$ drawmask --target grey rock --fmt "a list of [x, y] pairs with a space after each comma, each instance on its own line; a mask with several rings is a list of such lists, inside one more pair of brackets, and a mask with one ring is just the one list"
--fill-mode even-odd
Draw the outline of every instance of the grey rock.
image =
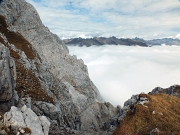
[[133, 112], [136, 105], [137, 104], [138, 104], [140, 98], [139, 95], [132, 95], [132, 97], [126, 101], [124, 102], [124, 106], [122, 108], [119, 106], [117, 106], [116, 113], [116, 115], [115, 115], [106, 121], [103, 126], [103, 130], [107, 131], [107, 133], [111, 134], [118, 126], [118, 125], [122, 123], [125, 117], [127, 112], [130, 110]]
[[41, 122], [39, 118], [31, 109], [26, 107], [27, 106], [23, 106], [21, 109], [22, 115], [23, 113], [24, 121], [26, 124], [28, 128], [30, 128], [32, 133], [30, 134], [35, 135], [44, 135], [43, 130], [42, 132], [42, 127]]
[[40, 116], [39, 118], [41, 122], [42, 127], [43, 129], [44, 135], [48, 135], [50, 126], [50, 122], [48, 120], [45, 116]]
[[[61, 108], [59, 108], [54, 105], [53, 104], [40, 101], [38, 101], [34, 103], [32, 108], [36, 113], [36, 114], [40, 115], [44, 115], [48, 117], [52, 120], [56, 120], [59, 119], [59, 115], [63, 114], [62, 113], [60, 109]], [[39, 111], [40, 110], [42, 111]]]
[[19, 100], [18, 99], [17, 95], [15, 91], [16, 81], [16, 67], [14, 61], [10, 56], [9, 49], [2, 44], [0, 42], [0, 55], [1, 53], [0, 60], [0, 93], [0, 107], [1, 111], [6, 111], [11, 108], [10, 107], [10, 106], [15, 104], [15, 100]]
[[25, 128], [26, 128], [30, 129], [31, 133], [31, 135], [48, 135], [50, 124], [50, 123], [46, 117], [44, 116], [42, 116], [38, 117], [29, 107], [28, 109], [25, 105], [20, 109], [16, 107], [12, 106], [10, 111], [5, 113], [4, 118], [4, 124], [7, 128], [11, 127], [10, 130], [13, 130], [14, 133], [20, 133], [24, 132], [26, 134]]
[[175, 96], [180, 98], [180, 86], [178, 85], [174, 85], [172, 86], [168, 87], [170, 88], [164, 88], [158, 87], [154, 88], [151, 92], [148, 93], [152, 95], [154, 95], [152, 94], [163, 93], [168, 94], [172, 96]]
[[10, 127], [14, 128], [26, 127], [26, 124], [25, 124], [23, 115], [21, 111], [17, 108], [13, 106], [12, 106], [10, 111], [6, 113], [5, 112], [4, 119], [4, 123], [7, 127], [12, 126]]
[[[81, 126], [82, 130], [86, 129], [87, 130], [93, 130], [97, 131], [101, 128], [103, 127], [103, 123], [104, 123], [110, 118], [116, 115], [117, 113], [116, 109], [109, 103], [99, 103], [95, 102], [84, 111], [83, 112], [81, 115], [81, 123], [82, 121]], [[85, 121], [91, 121], [90, 123], [86, 123]]]
[[159, 135], [160, 131], [158, 128], [153, 129], [150, 133], [150, 135]]
[[25, 105], [28, 107], [26, 108], [31, 108], [32, 103], [31, 102], [31, 97], [26, 97], [28, 98], [22, 98], [19, 100], [18, 107], [21, 107]]

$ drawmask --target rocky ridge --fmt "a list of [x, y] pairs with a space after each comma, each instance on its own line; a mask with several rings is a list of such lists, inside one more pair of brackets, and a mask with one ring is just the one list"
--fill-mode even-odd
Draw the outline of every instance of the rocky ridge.
[[[179, 128], [180, 124], [179, 117], [179, 110], [176, 108], [179, 108], [180, 98], [180, 86], [178, 85], [174, 85], [167, 88], [165, 88], [157, 87], [147, 94], [143, 93], [135, 95], [134, 94], [131, 98], [124, 102], [124, 106], [123, 107], [119, 109], [118, 113], [107, 121], [105, 122], [103, 128], [108, 131], [112, 133], [114, 135], [129, 134], [131, 135], [135, 134], [139, 135], [146, 134], [154, 135], [156, 130], [157, 131], [161, 134], [171, 134], [171, 132], [177, 134], [179, 134], [180, 132]], [[160, 129], [155, 129], [158, 127]], [[175, 126], [174, 122], [176, 122]]]
[[105, 38], [107, 37], [102, 37], [86, 38], [87, 39], [79, 38], [65, 39], [63, 40], [65, 44], [69, 45], [86, 46], [88, 47], [94, 45], [98, 46], [107, 45], [119, 45], [134, 46], [136, 45], [146, 47], [157, 45], [164, 45], [162, 44], [169, 45], [180, 45], [180, 41], [179, 39], [167, 38], [158, 39], [146, 40], [139, 38], [135, 37], [137, 38], [128, 39], [130, 38], [117, 38], [113, 36], [114, 37]]
[[158, 39], [146, 40], [139, 38], [135, 37], [137, 38], [133, 38], [133, 40], [145, 43], [151, 46], [156, 45], [163, 45], [161, 44], [170, 45], [180, 45], [180, 40], [176, 38], [177, 39], [171, 38], [166, 38]]
[[145, 43], [140, 41], [138, 41], [131, 39], [125, 39], [121, 38], [119, 39], [113, 36], [113, 37], [106, 38], [104, 37], [97, 37], [84, 39], [82, 38], [64, 39], [63, 42], [64, 40], [65, 44], [70, 45], [87, 46], [88, 47], [94, 45], [98, 46], [107, 45], [121, 45], [132, 46], [136, 46], [136, 45], [144, 47], [148, 47], [149, 46]]

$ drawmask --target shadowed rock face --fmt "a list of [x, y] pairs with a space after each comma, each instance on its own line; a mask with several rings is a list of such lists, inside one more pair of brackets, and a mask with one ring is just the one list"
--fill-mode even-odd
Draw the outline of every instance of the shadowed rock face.
[[16, 93], [15, 94], [16, 78], [16, 69], [14, 60], [10, 57], [10, 54], [8, 48], [4, 46], [4, 45], [0, 43], [0, 110], [4, 112], [8, 110], [11, 106], [15, 104], [14, 98]]

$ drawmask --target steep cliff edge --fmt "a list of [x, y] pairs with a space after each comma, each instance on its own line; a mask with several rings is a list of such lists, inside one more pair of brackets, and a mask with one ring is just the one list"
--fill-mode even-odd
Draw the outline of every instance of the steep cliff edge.
[[13, 57], [16, 65], [16, 72], [17, 76], [16, 81], [16, 88], [14, 88], [17, 92], [19, 96], [18, 102], [9, 106], [14, 105], [21, 109], [25, 105], [30, 108], [39, 116], [46, 116], [51, 124], [49, 134], [72, 134], [73, 132], [78, 134], [83, 132], [93, 134], [100, 132], [100, 128], [105, 121], [116, 114], [116, 109], [110, 103], [101, 103], [102, 100], [98, 90], [92, 82], [89, 77], [87, 69], [82, 60], [78, 60], [75, 56], [69, 56], [68, 49], [56, 35], [51, 33], [48, 28], [43, 25], [36, 11], [33, 6], [23, 0], [8, 0], [10, 1], [3, 0], [0, 4], [0, 42], [9, 49], [11, 57]]

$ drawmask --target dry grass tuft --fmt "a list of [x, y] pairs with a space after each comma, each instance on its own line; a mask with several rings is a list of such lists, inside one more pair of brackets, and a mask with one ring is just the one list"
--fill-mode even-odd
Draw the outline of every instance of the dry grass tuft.
[[20, 62], [16, 61], [17, 74], [17, 78], [16, 89], [18, 93], [18, 96], [19, 94], [21, 98], [22, 97], [28, 96], [37, 101], [43, 101], [53, 103], [53, 98], [51, 97], [45, 92], [41, 89], [41, 86], [39, 80], [32, 71], [24, 67]]
[[32, 132], [30, 128], [26, 127], [22, 129], [24, 130], [26, 134], [29, 133], [31, 134]]
[[179, 110], [180, 104], [180, 99], [174, 96], [172, 96], [165, 94], [156, 94], [154, 95], [146, 95], [149, 101], [149, 102], [144, 105], [146, 106], [140, 105], [140, 104], [136, 106], [135, 111], [134, 113], [131, 113], [131, 111], [128, 112], [122, 124], [118, 127], [114, 133], [114, 135], [149, 135], [150, 131], [155, 128], [158, 128], [160, 131], [160, 135], [169, 135], [172, 131], [175, 135], [179, 135], [180, 133], [180, 108]]
[[[20, 33], [16, 33], [8, 30], [7, 27], [8, 27], [5, 21], [5, 18], [4, 17], [0, 15], [0, 32], [4, 34], [9, 42], [9, 43], [13, 44], [19, 49], [25, 52], [26, 56], [30, 59], [34, 59], [36, 55], [35, 54], [32, 48], [32, 46]], [[3, 40], [1, 39], [0, 39], [1, 42]]]

